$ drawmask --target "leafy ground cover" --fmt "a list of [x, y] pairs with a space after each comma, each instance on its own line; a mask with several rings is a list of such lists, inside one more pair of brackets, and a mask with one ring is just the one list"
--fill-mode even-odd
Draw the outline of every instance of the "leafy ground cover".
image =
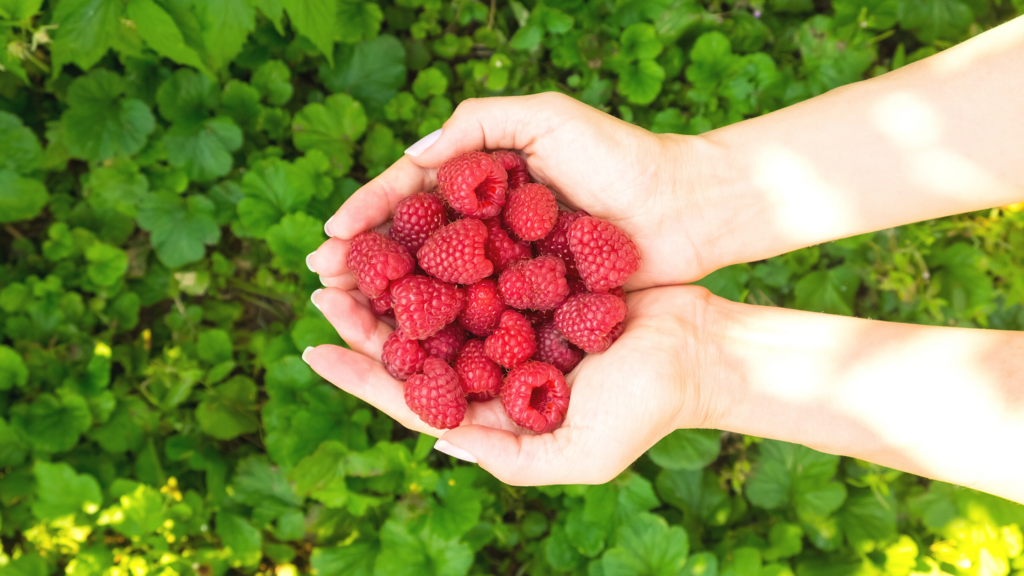
[[[766, 112], [930, 55], [1024, 11], [1022, 0], [567, 0], [488, 2], [469, 0], [0, 0], [0, 233], [0, 571], [5, 576], [109, 576], [259, 574], [378, 575], [546, 574], [733, 576], [997, 576], [1024, 572], [1024, 509], [996, 498], [784, 443], [709, 431], [677, 431], [607, 485], [514, 488], [431, 450], [432, 439], [417, 437], [315, 376], [297, 355], [306, 345], [341, 341], [307, 298], [318, 282], [303, 260], [323, 239], [321, 223], [360, 185], [398, 158], [406, 146], [439, 127], [464, 97], [559, 90], [656, 132], [697, 133]], [[702, 282], [720, 295], [737, 300], [918, 323], [1024, 329], [1024, 207], [1017, 205], [882, 231], [719, 271]]]

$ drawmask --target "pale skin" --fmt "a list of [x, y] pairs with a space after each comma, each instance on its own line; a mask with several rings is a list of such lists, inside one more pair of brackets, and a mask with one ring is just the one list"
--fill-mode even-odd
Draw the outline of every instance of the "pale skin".
[[[1024, 462], [1012, 450], [1024, 436], [1024, 334], [897, 324], [734, 303], [686, 284], [729, 264], [759, 260], [817, 243], [937, 217], [1024, 201], [1024, 105], [1024, 18], [1019, 18], [935, 56], [880, 77], [838, 89], [798, 105], [699, 136], [654, 135], [558, 94], [467, 101], [459, 106], [435, 142], [417, 155], [408, 154], [356, 193], [326, 225], [332, 237], [308, 259], [327, 285], [314, 299], [352, 350], [323, 344], [303, 356], [327, 380], [383, 410], [406, 427], [442, 438], [437, 448], [473, 461], [508, 484], [602, 483], [613, 478], [668, 432], [680, 428], [713, 428], [794, 442], [1024, 502]], [[471, 405], [461, 426], [448, 432], [428, 428], [404, 404], [402, 384], [389, 376], [379, 361], [381, 346], [393, 327], [373, 316], [343, 262], [352, 236], [386, 222], [401, 197], [432, 187], [436, 169], [445, 159], [471, 149], [521, 149], [535, 180], [548, 185], [563, 203], [616, 223], [636, 240], [644, 263], [626, 286], [630, 311], [624, 335], [604, 354], [587, 356], [568, 377], [573, 397], [563, 426], [550, 435], [525, 434], [507, 419], [496, 401]]]

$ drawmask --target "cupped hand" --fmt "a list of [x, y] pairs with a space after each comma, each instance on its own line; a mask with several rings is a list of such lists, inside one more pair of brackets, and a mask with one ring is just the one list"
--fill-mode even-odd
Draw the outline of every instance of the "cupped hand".
[[465, 100], [445, 124], [438, 139], [414, 157], [412, 151], [355, 193], [324, 226], [331, 238], [309, 257], [308, 263], [326, 285], [350, 290], [355, 284], [344, 261], [351, 238], [390, 219], [398, 202], [408, 195], [433, 188], [437, 169], [447, 159], [472, 150], [517, 149], [525, 155], [532, 178], [552, 189], [563, 204], [617, 224], [637, 243], [643, 263], [624, 288], [630, 290], [695, 281], [715, 268], [702, 253], [700, 237], [708, 236], [701, 223], [701, 201], [697, 189], [697, 162], [689, 162], [689, 137], [654, 134], [608, 115], [561, 94], [549, 93], [535, 95]]
[[708, 423], [714, 409], [709, 389], [700, 385], [710, 349], [702, 345], [701, 334], [709, 293], [701, 287], [683, 286], [642, 290], [627, 295], [630, 312], [623, 335], [605, 353], [588, 355], [566, 378], [571, 388], [571, 400], [565, 420], [555, 432], [538, 435], [522, 429], [508, 419], [498, 399], [481, 403], [471, 402], [460, 427], [446, 431], [434, 429], [422, 422], [405, 404], [402, 382], [392, 378], [380, 362], [380, 351], [392, 328], [372, 313], [365, 297], [355, 290], [327, 288], [315, 294], [314, 301], [352, 349], [325, 344], [305, 352], [304, 358], [323, 378], [385, 412], [407, 428], [436, 436], [460, 450], [463, 458], [475, 461], [503, 482], [516, 485], [602, 483], [612, 479], [661, 438], [677, 428], [701, 427]]

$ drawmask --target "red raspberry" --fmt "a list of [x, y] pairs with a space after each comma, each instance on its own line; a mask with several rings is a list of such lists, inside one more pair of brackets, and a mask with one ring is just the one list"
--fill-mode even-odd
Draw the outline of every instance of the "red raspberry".
[[535, 245], [537, 249], [538, 255], [549, 255], [561, 257], [566, 266], [567, 277], [578, 278], [579, 274], [573, 255], [569, 247], [568, 232], [572, 223], [583, 217], [590, 216], [585, 211], [573, 212], [563, 211], [559, 212], [557, 221], [551, 231], [543, 238], [536, 241]]
[[408, 338], [418, 340], [426, 339], [436, 333], [455, 319], [463, 307], [465, 296], [464, 291], [456, 287], [426, 276], [409, 276], [394, 282], [391, 286], [392, 306], [398, 326]]
[[585, 293], [589, 292], [586, 287], [585, 283], [579, 278], [575, 278], [567, 281], [569, 288], [569, 296]]
[[521, 241], [517, 242], [510, 237], [508, 232], [502, 228], [499, 218], [491, 218], [483, 221], [488, 229], [488, 238], [486, 244], [486, 256], [493, 263], [496, 272], [500, 273], [511, 263], [517, 260], [530, 258], [532, 254], [529, 242]]
[[499, 150], [492, 153], [493, 159], [506, 170], [508, 186], [507, 189], [510, 190], [529, 182], [529, 176], [526, 162], [520, 155], [513, 151], [509, 150]]
[[552, 256], [544, 256], [531, 260], [520, 260], [510, 265], [499, 277], [499, 289], [504, 302], [514, 308], [544, 310], [554, 309], [565, 300], [569, 293], [569, 288], [565, 279], [565, 267], [560, 258]]
[[535, 329], [539, 326], [554, 321], [555, 309], [549, 310], [531, 310], [523, 311], [522, 313], [531, 323], [531, 324]]
[[383, 345], [381, 359], [386, 369], [391, 376], [399, 380], [406, 380], [413, 375], [422, 371], [424, 363], [429, 355], [421, 346], [419, 341], [408, 339], [402, 331], [398, 329], [391, 333]]
[[471, 339], [466, 342], [459, 352], [454, 364], [454, 368], [459, 377], [468, 401], [486, 401], [498, 396], [502, 380], [502, 371], [499, 366], [486, 356], [484, 341], [475, 339]]
[[451, 223], [436, 231], [417, 252], [418, 263], [428, 274], [448, 283], [472, 284], [492, 274], [494, 265], [485, 257], [485, 245], [488, 235], [487, 228], [481, 220], [469, 218]]
[[435, 196], [429, 193], [421, 192], [407, 197], [400, 201], [396, 208], [390, 232], [391, 237], [404, 246], [411, 254], [415, 254], [433, 232], [444, 226], [447, 222], [447, 216], [442, 202]]
[[469, 152], [447, 161], [439, 168], [436, 177], [442, 195], [449, 205], [461, 214], [481, 219], [496, 216], [505, 204], [505, 196], [508, 184], [505, 169], [488, 154], [481, 152]]
[[506, 369], [511, 369], [530, 358], [536, 351], [535, 333], [529, 321], [517, 312], [510, 310], [502, 314], [499, 326], [492, 335], [488, 336], [485, 341], [485, 352], [489, 358]]
[[572, 296], [556, 311], [555, 320], [558, 328], [569, 341], [587, 352], [601, 353], [611, 345], [612, 330], [626, 317], [627, 308], [623, 300], [613, 295], [602, 293], [587, 293]]
[[364, 232], [357, 235], [352, 241], [346, 262], [355, 277], [359, 290], [369, 298], [378, 298], [388, 286], [390, 280], [396, 280], [408, 274], [413, 268], [415, 261], [406, 249], [400, 244], [384, 235], [374, 232]]
[[376, 298], [370, 299], [370, 307], [375, 314], [381, 316], [393, 316], [393, 312], [391, 306], [391, 300], [390, 289], [386, 289]]
[[565, 374], [569, 373], [582, 360], [582, 352], [574, 346], [564, 337], [555, 324], [551, 322], [543, 325], [536, 329], [537, 349], [533, 359], [539, 361], [549, 363]]
[[623, 285], [631, 274], [640, 267], [640, 257], [636, 246], [626, 233], [609, 222], [592, 217], [584, 217], [571, 224], [569, 231], [569, 245], [582, 278], [591, 292], [606, 292], [611, 288]]
[[570, 392], [563, 375], [556, 367], [544, 362], [530, 361], [522, 364], [508, 374], [501, 389], [501, 400], [507, 414], [512, 421], [525, 428], [538, 433], [550, 432], [557, 428], [563, 420], [568, 408], [570, 397]]
[[466, 341], [467, 336], [465, 332], [458, 324], [453, 322], [432, 336], [424, 340], [422, 343], [423, 348], [429, 356], [442, 359], [450, 363], [454, 361], [462, 344]]
[[497, 281], [490, 279], [486, 279], [466, 287], [466, 303], [458, 318], [458, 322], [467, 330], [477, 336], [482, 337], [489, 336], [498, 327], [502, 313], [508, 308], [499, 295]]
[[509, 191], [504, 212], [504, 221], [508, 228], [521, 239], [531, 241], [543, 239], [553, 228], [558, 218], [559, 211], [554, 195], [543, 185], [533, 183], [524, 185]]
[[405, 398], [407, 406], [431, 427], [439, 429], [449, 429], [458, 426], [463, 419], [467, 408], [467, 403], [457, 373], [444, 361], [437, 358], [429, 358], [424, 362], [423, 372], [410, 377], [405, 386]]
[[615, 325], [609, 333], [607, 337], [610, 346], [612, 344], [620, 338], [624, 332], [625, 328], [625, 320]]

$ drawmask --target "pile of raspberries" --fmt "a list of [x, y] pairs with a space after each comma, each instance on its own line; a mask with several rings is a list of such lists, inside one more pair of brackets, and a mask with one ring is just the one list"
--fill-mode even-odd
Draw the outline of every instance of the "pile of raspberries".
[[376, 315], [394, 315], [397, 327], [384, 344], [381, 361], [392, 376], [405, 382], [405, 402], [426, 424], [439, 429], [455, 428], [463, 420], [469, 401], [482, 402], [498, 397], [512, 422], [540, 434], [557, 429], [567, 413], [570, 395], [564, 376], [580, 362], [584, 353], [602, 353], [622, 334], [627, 311], [622, 286], [640, 264], [639, 252], [630, 238], [615, 225], [582, 212], [560, 210], [550, 189], [530, 181], [525, 160], [515, 152], [502, 150], [491, 153], [470, 152], [446, 161], [437, 172], [437, 188], [405, 198], [397, 205], [388, 235], [369, 230], [354, 237], [347, 259], [360, 291], [367, 296]]

